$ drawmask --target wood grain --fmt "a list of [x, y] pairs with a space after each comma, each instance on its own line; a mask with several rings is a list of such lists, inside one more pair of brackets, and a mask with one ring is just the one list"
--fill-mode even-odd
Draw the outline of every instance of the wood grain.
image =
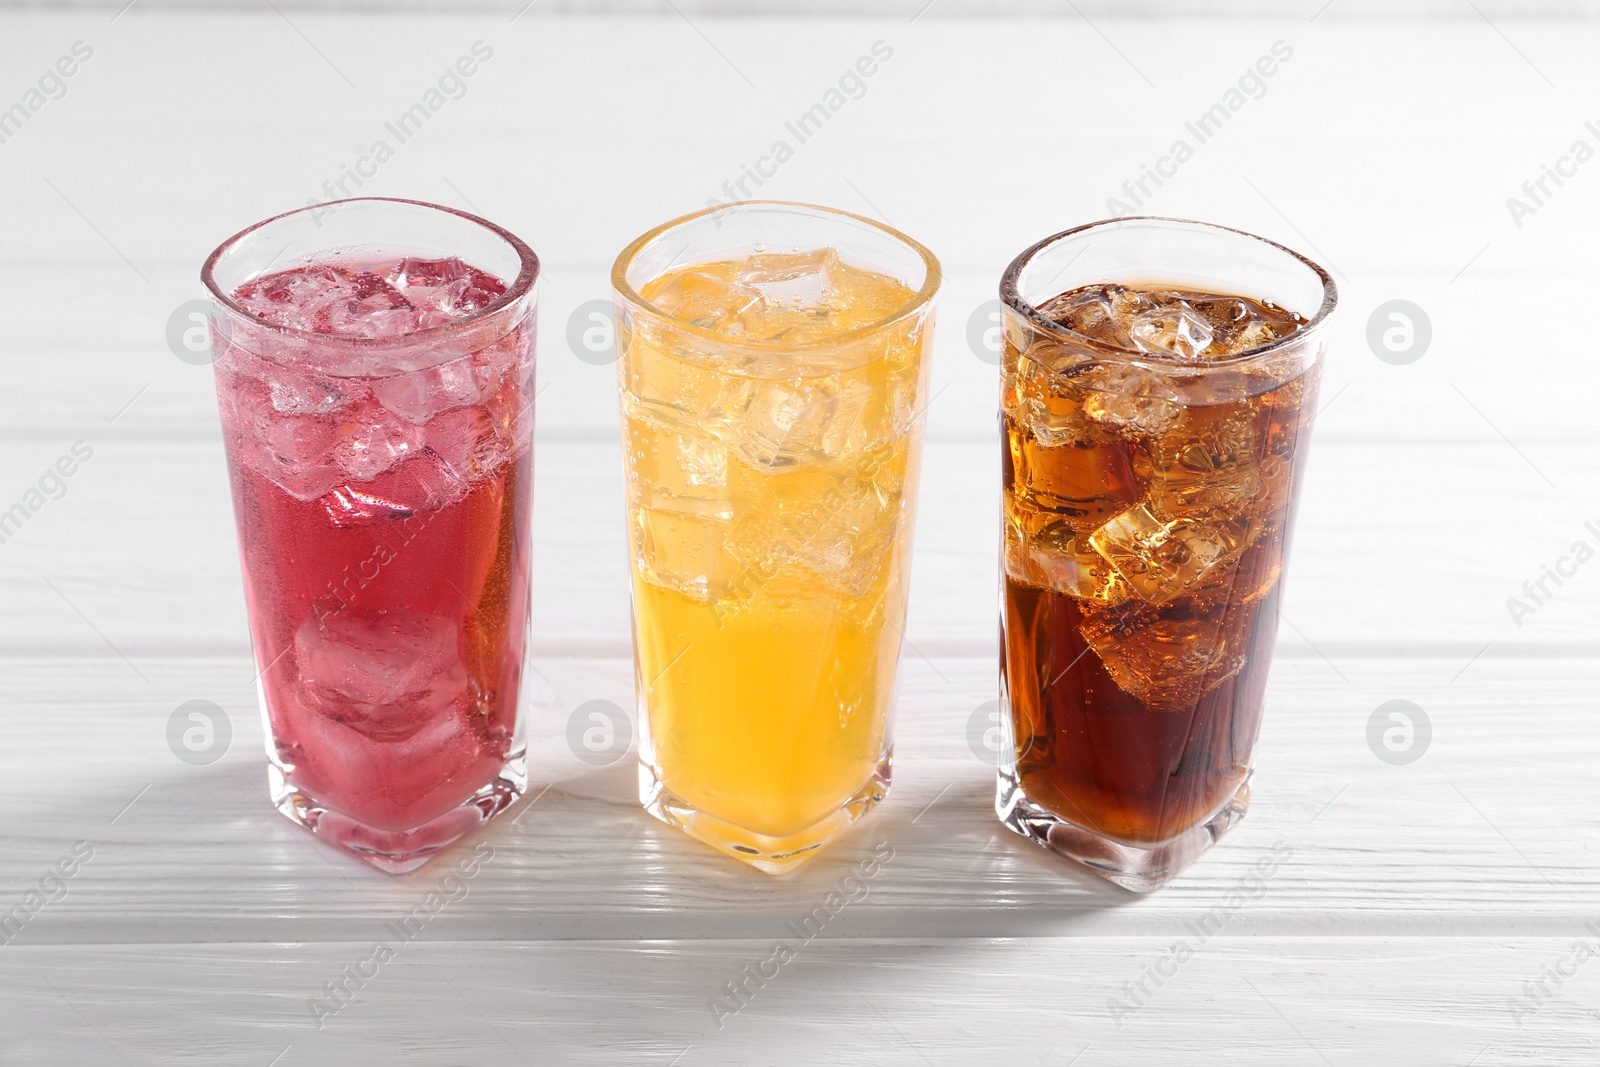
[[[1243, 882], [1276, 844], [1294, 853], [1230, 933], [1341, 936], [1561, 936], [1600, 916], [1600, 857], [1592, 847], [1600, 822], [1589, 800], [1600, 741], [1593, 730], [1572, 731], [1598, 675], [1590, 660], [1547, 661], [1542, 700], [1529, 702], [1527, 662], [1483, 660], [1459, 678], [1456, 662], [1407, 658], [1402, 679], [1391, 660], [1342, 661], [1337, 675], [1320, 660], [1285, 658], [1273, 674], [1250, 815], [1225, 843], [1164, 892], [1138, 899], [1070, 868], [1000, 827], [993, 817], [993, 773], [968, 742], [973, 713], [996, 694], [993, 659], [906, 658], [901, 684], [894, 792], [851, 836], [790, 879], [745, 873], [639, 811], [631, 760], [595, 770], [566, 749], [566, 721], [576, 706], [594, 698], [630, 707], [630, 662], [534, 659], [530, 800], [482, 836], [495, 852], [466, 900], [435, 921], [436, 933], [461, 940], [762, 937], [781, 929], [885, 841], [895, 856], [873, 883], [872, 907], [851, 915], [850, 936], [1024, 937], [1031, 935], [1173, 935]], [[216, 658], [144, 662], [145, 683], [117, 659], [71, 660], [72, 686], [63, 692], [61, 660], [4, 662], [12, 708], [0, 733], [10, 763], [0, 844], [0, 898], [20, 897], [75, 840], [88, 840], [96, 851], [67, 896], [27, 926], [16, 943], [343, 940], [414, 904], [440, 875], [430, 867], [411, 879], [391, 879], [321, 847], [267, 805], [251, 671], [245, 661]], [[181, 764], [166, 748], [166, 719], [181, 702], [212, 700], [230, 716], [234, 739], [226, 758], [204, 769]], [[1367, 719], [1380, 704], [1399, 697], [1420, 705], [1431, 720], [1432, 743], [1418, 762], [1398, 768], [1380, 762], [1367, 745]], [[70, 724], [79, 771], [62, 776], [62, 729]]]
[[1015, 1063], [1059, 1067], [1073, 1062], [1138, 1067], [1157, 1058], [1208, 1067], [1376, 1062], [1405, 1067], [1424, 1065], [1577, 1067], [1594, 1062], [1593, 1004], [1600, 993], [1600, 965], [1589, 962], [1540, 1010], [1516, 1021], [1506, 1003], [1522, 983], [1571, 950], [1572, 938], [1217, 937], [1204, 945], [1119, 1026], [1107, 1003], [1171, 954], [1172, 939], [1150, 937], [797, 941], [793, 958], [719, 1026], [708, 1001], [771, 957], [775, 940], [678, 942], [450, 942], [431, 938], [403, 945], [347, 1005], [315, 1027], [307, 1001], [371, 955], [381, 931], [347, 943], [256, 945], [145, 945], [8, 949], [0, 996], [36, 1023], [7, 1049], [21, 1062], [168, 1064], [346, 1064], [377, 1047], [393, 1063], [746, 1065]]

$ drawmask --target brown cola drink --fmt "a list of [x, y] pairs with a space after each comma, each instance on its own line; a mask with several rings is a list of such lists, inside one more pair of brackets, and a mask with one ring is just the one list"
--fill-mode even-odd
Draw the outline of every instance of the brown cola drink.
[[1150, 889], [1173, 876], [1242, 816], [1277, 626], [1283, 574], [1321, 364], [1300, 340], [1309, 318], [1257, 294], [1145, 282], [1081, 285], [1033, 305], [1029, 318], [1008, 322], [1002, 397], [1004, 525], [1002, 685], [1010, 706], [1010, 764], [1001, 770], [1000, 813], [1009, 826], [1136, 889]]

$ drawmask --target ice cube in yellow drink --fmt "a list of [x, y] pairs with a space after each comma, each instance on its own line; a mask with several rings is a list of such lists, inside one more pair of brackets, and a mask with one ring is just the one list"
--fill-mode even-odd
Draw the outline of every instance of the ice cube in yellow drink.
[[901, 315], [916, 294], [892, 277], [850, 265], [829, 248], [678, 267], [644, 284], [639, 296], [671, 322], [639, 315], [622, 323], [620, 369], [633, 560], [636, 671], [645, 739], [642, 751], [645, 803], [656, 815], [763, 869], [781, 870], [834, 837], [882, 796], [888, 785], [889, 711], [904, 621], [925, 370], [922, 349], [929, 314]]

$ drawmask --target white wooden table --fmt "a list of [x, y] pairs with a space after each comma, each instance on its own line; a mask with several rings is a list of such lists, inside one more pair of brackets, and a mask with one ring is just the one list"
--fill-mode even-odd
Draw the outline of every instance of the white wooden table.
[[[1585, 163], [1517, 226], [1505, 202], [1580, 139], [1600, 146], [1596, 25], [1515, 21], [1358, 24], [1307, 6], [1299, 21], [1167, 24], [1085, 21], [565, 19], [487, 13], [373, 21], [353, 16], [86, 11], [0, 14], [0, 107], [8, 107], [80, 39], [94, 52], [0, 149], [0, 510], [18, 500], [79, 439], [94, 455], [0, 547], [0, 911], [21, 903], [80, 841], [93, 855], [0, 951], [0, 1061], [9, 1064], [1068, 1064], [1593, 1064], [1600, 1056], [1600, 961], [1550, 982], [1580, 939], [1600, 945], [1598, 563], [1585, 563], [1518, 625], [1506, 603], [1581, 540], [1600, 547], [1594, 255], [1600, 163]], [[483, 834], [493, 859], [348, 1005], [317, 1028], [307, 1006], [437, 885], [442, 865], [393, 880], [315, 842], [269, 808], [228, 495], [208, 368], [176, 359], [164, 336], [207, 251], [242, 226], [317, 196], [479, 39], [494, 56], [362, 189], [473, 208], [527, 237], [545, 261], [537, 450], [532, 798]], [[968, 345], [968, 326], [1013, 254], [1038, 237], [1095, 217], [1279, 39], [1294, 53], [1145, 207], [1234, 225], [1298, 246], [1334, 269], [1342, 291], [1249, 818], [1223, 844], [1164, 892], [1136, 899], [1052, 859], [993, 820], [991, 772], [966, 743], [972, 712], [995, 695], [996, 373]], [[793, 879], [742, 872], [638, 810], [630, 760], [594, 769], [566, 749], [567, 716], [591, 698], [632, 704], [614, 369], [577, 359], [566, 340], [569, 315], [606, 294], [609, 262], [631, 236], [718, 195], [879, 39], [894, 55], [760, 191], [879, 215], [930, 245], [946, 264], [893, 795], [854, 833]], [[869, 888], [721, 1027], [708, 1007], [881, 841], [894, 853]], [[234, 737], [218, 763], [191, 767], [167, 748], [168, 715], [192, 698], [225, 708]], [[1368, 316], [1392, 298], [1424, 308], [1433, 340], [1415, 363], [1386, 364], [1367, 345]], [[1423, 707], [1433, 736], [1418, 760], [1390, 766], [1368, 747], [1369, 716], [1394, 698]], [[1202, 947], [1188, 925], [1235, 893], [1274, 845], [1293, 853]], [[1125, 1018], [1108, 1008], [1149, 971], [1168, 972], [1180, 938], [1196, 950]]]

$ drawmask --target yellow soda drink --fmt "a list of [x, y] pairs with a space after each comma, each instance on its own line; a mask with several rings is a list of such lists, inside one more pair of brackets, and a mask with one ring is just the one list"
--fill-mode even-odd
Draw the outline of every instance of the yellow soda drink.
[[918, 285], [826, 247], [767, 250], [671, 267], [640, 281], [637, 308], [623, 302], [619, 337], [623, 435], [631, 539], [636, 678], [642, 722], [641, 798], [650, 812], [756, 867], [775, 872], [789, 868], [835, 837], [886, 795], [890, 779], [892, 698], [905, 615], [926, 374], [923, 346], [932, 317]]

